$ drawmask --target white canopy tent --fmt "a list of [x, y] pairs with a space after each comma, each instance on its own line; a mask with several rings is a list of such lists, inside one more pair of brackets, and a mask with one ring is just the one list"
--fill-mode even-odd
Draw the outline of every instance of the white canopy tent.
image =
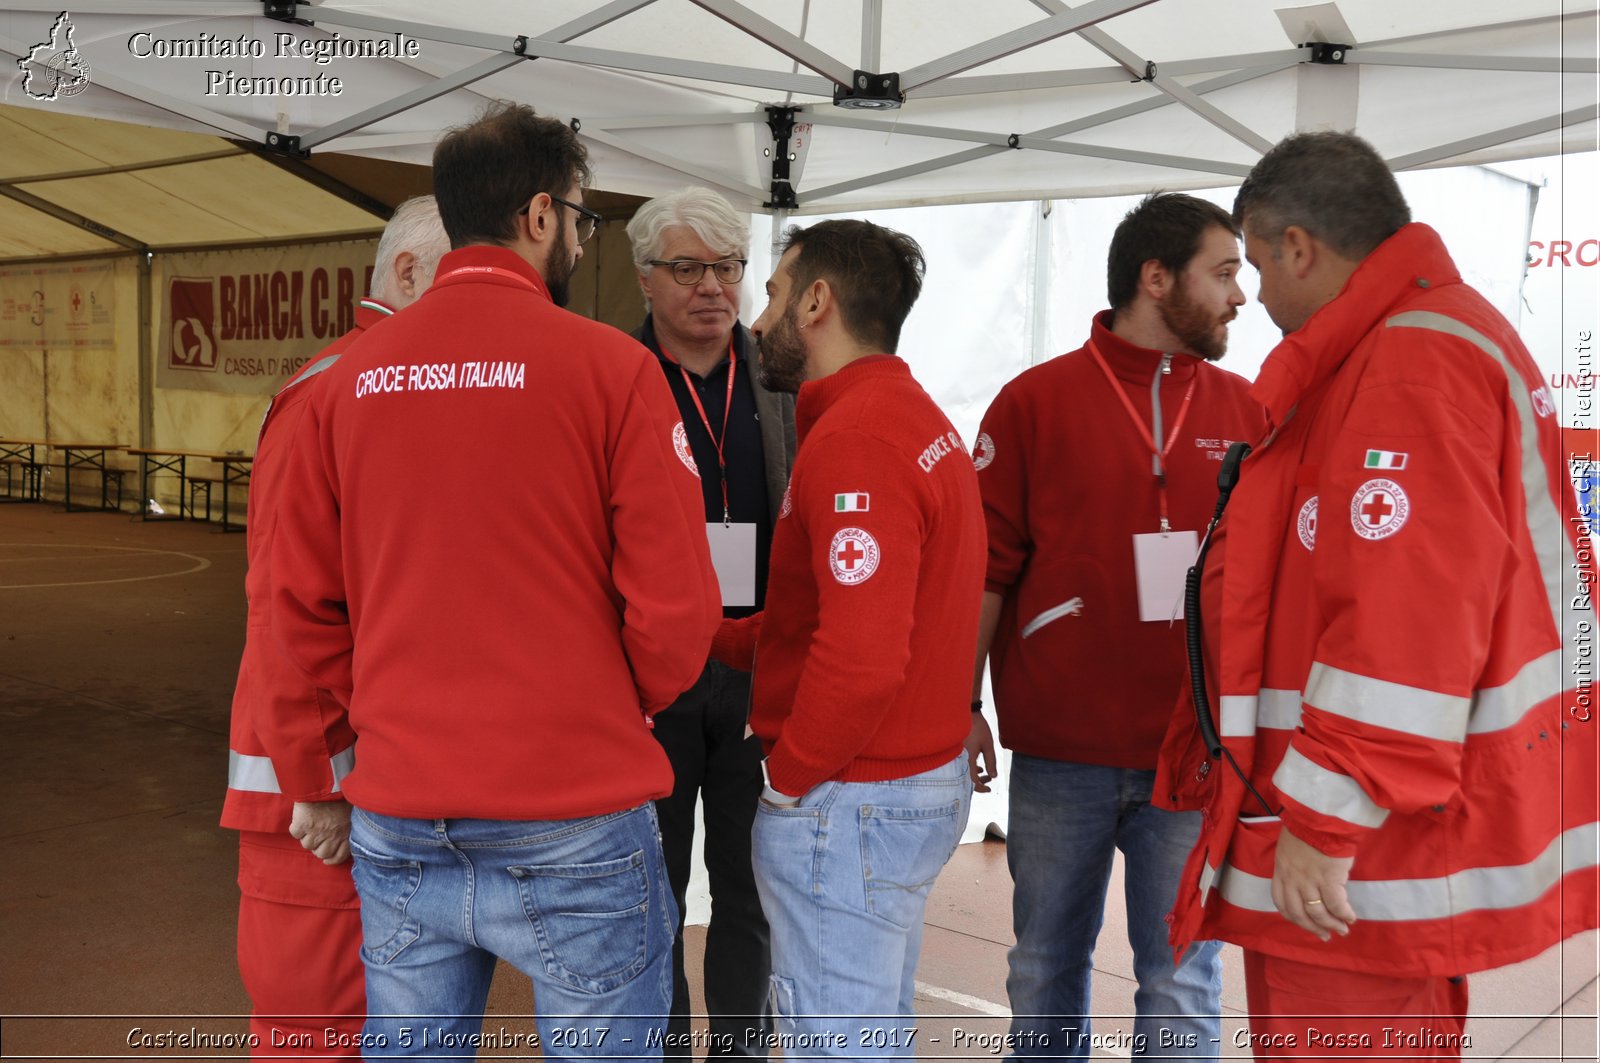
[[5, 102], [225, 136], [289, 152], [341, 152], [426, 164], [440, 129], [467, 119], [489, 98], [519, 99], [578, 125], [592, 152], [600, 188], [648, 196], [690, 182], [717, 186], [745, 208], [820, 214], [918, 204], [1077, 197], [1235, 184], [1269, 145], [1296, 128], [1359, 128], [1399, 170], [1558, 154], [1596, 137], [1596, 0], [1348, 0], [1295, 8], [1261, 0], [1095, 0], [1072, 8], [1058, 0], [548, 0], [533, 5], [505, 0], [324, 0], [79, 0], [67, 14], [73, 32], [51, 36], [61, 0], [0, 3], [0, 50], [18, 62]]
[[[690, 183], [714, 186], [750, 212], [776, 215], [757, 232], [779, 232], [785, 214], [831, 215], [939, 204], [967, 205], [945, 213], [896, 211], [887, 221], [915, 234], [930, 251], [929, 292], [908, 324], [905, 345], [918, 375], [968, 437], [998, 386], [1026, 366], [1078, 343], [1101, 299], [1105, 243], [1120, 205], [1056, 210], [1052, 201], [1234, 186], [1272, 143], [1298, 128], [1356, 128], [1400, 170], [1463, 166], [1595, 150], [1600, 132], [1600, 0], [1345, 0], [1295, 8], [1258, 0], [991, 0], [488, 0], [442, 4], [434, 0], [78, 0], [59, 27], [62, 0], [0, 0], [0, 101], [41, 113], [27, 128], [55, 146], [0, 164], [0, 257], [200, 243], [195, 226], [243, 240], [335, 235], [377, 226], [377, 217], [309, 188], [302, 198], [241, 144], [287, 157], [343, 155], [426, 165], [441, 129], [469, 120], [492, 98], [518, 99], [575, 124], [590, 150], [599, 189], [648, 197]], [[1419, 211], [1457, 247], [1476, 236], [1495, 271], [1473, 276], [1515, 320], [1532, 198], [1526, 184], [1475, 170]], [[1253, 306], [1235, 327], [1230, 366], [1249, 375], [1271, 344], [1271, 327]], [[43, 120], [60, 114], [128, 123], [88, 145]], [[205, 215], [167, 237], [153, 226], [182, 199], [204, 198]], [[137, 198], [190, 169], [206, 191]], [[972, 829], [1003, 816], [998, 797], [979, 804]], [[1565, 354], [1554, 345], [1541, 361], [1560, 378]], [[49, 214], [49, 222], [21, 223], [25, 209]], [[132, 203], [139, 224], [116, 213]], [[209, 135], [207, 144], [166, 131]]]

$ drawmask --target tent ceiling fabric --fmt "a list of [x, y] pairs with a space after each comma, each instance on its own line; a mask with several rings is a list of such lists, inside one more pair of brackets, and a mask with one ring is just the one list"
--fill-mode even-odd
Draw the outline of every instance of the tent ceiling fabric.
[[[48, 101], [29, 97], [18, 74], [6, 82], [5, 102], [60, 116], [91, 116], [262, 143], [275, 133], [297, 136], [313, 153], [338, 152], [425, 165], [441, 129], [468, 120], [492, 97], [527, 101], [543, 113], [578, 122], [592, 154], [600, 188], [646, 196], [688, 183], [715, 184], [751, 211], [784, 203], [774, 179], [769, 107], [797, 107], [789, 182], [796, 212], [832, 212], [911, 204], [1102, 195], [1235, 184], [1268, 145], [1298, 128], [1357, 128], [1398, 168], [1483, 162], [1595, 148], [1598, 0], [1348, 0], [1298, 7], [1260, 0], [990, 0], [976, 7], [968, 0], [508, 0], [441, 5], [435, 0], [334, 0], [295, 8], [310, 27], [265, 18], [260, 0], [85, 0], [71, 7], [72, 42], [89, 72], [82, 92]], [[25, 61], [49, 34], [59, 8], [44, 2], [0, 3], [0, 51]], [[146, 130], [132, 146], [68, 140], [28, 163], [57, 170], [73, 167], [72, 150], [98, 160], [185, 150]], [[835, 87], [859, 70], [898, 75], [905, 100], [896, 110], [835, 107]], [[307, 57], [307, 47], [371, 40], [410, 52], [399, 57]], [[275, 231], [280, 219], [266, 209], [244, 216], [213, 201], [207, 211], [238, 230]], [[339, 209], [305, 205], [305, 224], [342, 225]], [[1314, 62], [1313, 42], [1352, 45], [1332, 62]], [[212, 190], [266, 178], [250, 171], [204, 182]], [[259, 55], [232, 57], [217, 42], [259, 42]], [[278, 93], [242, 95], [249, 79], [264, 79]], [[83, 196], [123, 193], [100, 177]], [[246, 158], [207, 165], [252, 168]], [[149, 170], [123, 181], [154, 182]]]
[[[134, 128], [114, 122], [9, 106], [0, 108], [0, 139], [6, 147], [0, 161], [0, 259], [205, 245], [248, 244], [339, 235], [369, 235], [381, 229], [383, 219], [313, 185], [237, 145], [216, 137], [160, 129]], [[97, 235], [96, 229], [121, 235], [122, 240]]]

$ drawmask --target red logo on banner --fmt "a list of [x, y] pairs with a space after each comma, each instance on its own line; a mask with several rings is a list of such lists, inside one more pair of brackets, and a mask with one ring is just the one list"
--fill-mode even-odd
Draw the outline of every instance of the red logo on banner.
[[217, 367], [217, 344], [214, 331], [215, 319], [214, 287], [211, 279], [195, 279], [173, 278], [169, 289], [171, 332], [169, 347], [169, 364], [171, 368], [215, 371]]

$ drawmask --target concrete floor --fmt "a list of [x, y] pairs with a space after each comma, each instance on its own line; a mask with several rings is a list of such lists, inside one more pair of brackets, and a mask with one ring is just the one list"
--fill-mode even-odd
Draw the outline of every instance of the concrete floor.
[[[196, 523], [143, 523], [125, 514], [64, 513], [57, 504], [0, 505], [0, 832], [6, 852], [0, 875], [0, 1058], [150, 1059], [244, 1054], [228, 1048], [193, 1050], [141, 1042], [166, 1033], [242, 1034], [247, 1004], [233, 962], [236, 839], [217, 825], [226, 767], [228, 709], [242, 638], [243, 538]], [[1003, 843], [989, 841], [961, 847], [941, 878], [928, 908], [917, 1003], [919, 1055], [985, 1058], [982, 1038], [1005, 1031], [1005, 955], [1012, 938]], [[1590, 933], [1528, 963], [1472, 977], [1471, 1057], [1535, 1060], [1596, 1060], [1597, 939]], [[1096, 1031], [1111, 1044], [1131, 1032], [1133, 982], [1118, 883], [1114, 883], [1096, 961]], [[485, 1030], [532, 1031], [528, 979], [502, 966]], [[1228, 953], [1226, 972], [1224, 1055], [1247, 1055], [1232, 1040], [1243, 1024], [1243, 983], [1237, 952]], [[703, 948], [703, 929], [689, 929], [691, 967]]]

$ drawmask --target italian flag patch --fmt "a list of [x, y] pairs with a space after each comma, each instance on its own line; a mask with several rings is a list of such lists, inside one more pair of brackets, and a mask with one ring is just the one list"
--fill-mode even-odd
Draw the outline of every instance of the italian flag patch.
[[842, 493], [835, 495], [834, 511], [838, 513], [851, 512], [865, 512], [869, 510], [869, 493]]
[[1406, 468], [1408, 457], [1408, 452], [1394, 452], [1369, 449], [1366, 453], [1364, 468], [1371, 469], [1398, 470]]

